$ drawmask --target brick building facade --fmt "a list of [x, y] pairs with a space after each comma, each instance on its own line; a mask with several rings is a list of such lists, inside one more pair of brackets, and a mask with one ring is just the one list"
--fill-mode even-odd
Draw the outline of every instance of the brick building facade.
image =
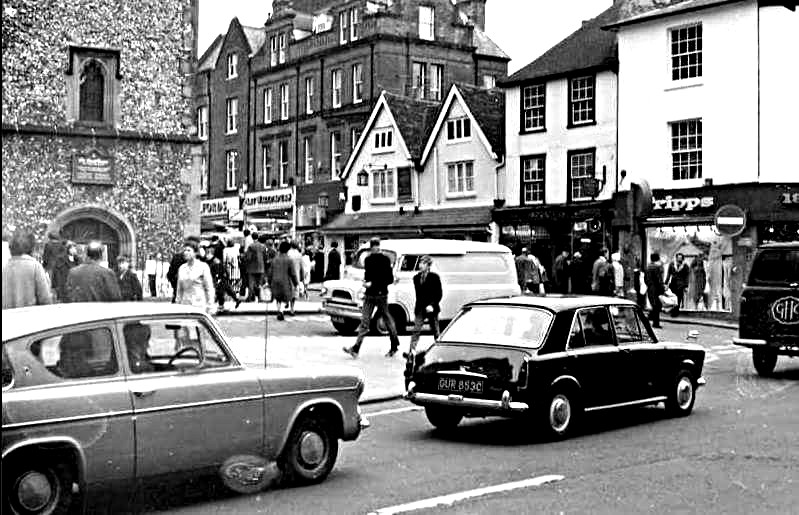
[[[250, 192], [272, 189], [294, 193], [293, 229], [306, 235], [307, 243], [321, 244], [318, 229], [344, 208], [347, 195], [339, 176], [382, 90], [423, 99], [442, 100], [452, 82], [491, 86], [507, 73], [508, 56], [484, 34], [485, 0], [462, 0], [455, 5], [449, 0], [357, 1], [321, 2], [314, 0], [274, 1], [274, 14], [264, 23], [261, 48], [252, 49], [253, 36], [247, 38], [248, 29], [234, 20], [226, 36], [211, 46], [200, 63], [200, 70], [206, 70], [214, 59], [214, 69], [201, 72], [209, 78], [226, 74], [230, 55], [238, 54], [240, 81], [210, 82], [210, 96], [196, 97], [198, 110], [210, 105], [209, 176], [208, 199], [235, 196], [237, 188], [244, 183]], [[218, 133], [226, 116], [225, 105], [235, 89], [238, 96], [239, 116], [249, 123], [245, 133], [240, 126], [235, 136]], [[239, 148], [248, 156], [235, 170], [237, 184], [225, 184], [226, 153]], [[247, 201], [250, 219], [284, 219], [288, 212], [282, 208], [272, 210]], [[249, 83], [245, 91], [239, 85], [247, 79]], [[245, 69], [251, 74], [248, 79], [241, 76]]]
[[199, 146], [194, 135], [191, 78], [196, 60], [197, 0], [172, 0], [160, 3], [129, 1], [122, 7], [77, 0], [72, 2], [15, 1], [3, 9], [2, 172], [2, 213], [4, 226], [30, 229], [41, 243], [47, 231], [55, 231], [83, 246], [91, 240], [100, 240], [106, 248], [105, 259], [112, 263], [119, 254], [126, 254], [140, 267], [148, 254], [175, 250], [186, 234], [199, 232], [198, 190]]

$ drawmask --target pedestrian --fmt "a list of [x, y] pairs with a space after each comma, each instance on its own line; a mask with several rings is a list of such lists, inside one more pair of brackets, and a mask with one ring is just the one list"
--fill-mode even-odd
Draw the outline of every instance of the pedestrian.
[[370, 252], [364, 261], [364, 280], [363, 285], [365, 289], [360, 324], [355, 343], [352, 347], [344, 347], [344, 351], [352, 357], [357, 358], [364, 338], [370, 329], [373, 310], [377, 319], [383, 319], [389, 333], [391, 346], [385, 357], [393, 357], [399, 349], [399, 341], [394, 321], [389, 312], [387, 302], [388, 288], [394, 281], [391, 262], [388, 256], [382, 253], [380, 247], [380, 241], [379, 237], [373, 237], [370, 242]]
[[530, 273], [527, 285], [527, 289], [534, 294], [545, 294], [545, 289], [544, 285], [545, 279], [544, 275], [545, 273], [544, 268], [539, 259], [534, 254], [530, 253], [528, 258], [531, 263], [530, 268]]
[[532, 274], [532, 263], [529, 257], [529, 250], [525, 247], [521, 249], [520, 254], [514, 259], [517, 275], [517, 279], [522, 293], [528, 293], [528, 287]]
[[249, 290], [247, 300], [249, 302], [258, 302], [260, 299], [260, 288], [263, 283], [266, 270], [267, 260], [267, 250], [265, 246], [268, 236], [264, 233], [260, 235], [253, 235], [253, 241], [248, 247], [245, 253], [246, 257], [248, 282]]
[[320, 283], [324, 281], [325, 267], [324, 269], [325, 259], [325, 255], [322, 246], [319, 246], [314, 255], [314, 275], [313, 282]]
[[624, 290], [624, 269], [621, 263], [621, 256], [619, 252], [614, 252], [611, 256], [611, 263], [613, 271], [615, 293], [614, 291], [615, 296], [623, 298], [625, 297]]
[[122, 301], [140, 301], [143, 297], [142, 286], [136, 274], [130, 270], [130, 262], [127, 256], [122, 255], [117, 258], [118, 276], [117, 276]]
[[603, 247], [600, 252], [592, 267], [592, 278], [591, 289], [596, 295], [615, 296], [615, 280], [613, 267], [609, 260], [609, 252], [607, 248]]
[[[172, 303], [176, 303], [177, 288], [178, 272], [180, 268], [185, 262], [185, 251], [184, 253], [185, 243], [184, 247], [179, 251], [173, 255], [167, 272], [166, 277], [172, 288]], [[195, 236], [190, 236], [186, 238], [186, 244], [190, 243], [196, 246], [199, 244], [199, 238]]]
[[707, 276], [704, 264], [704, 253], [696, 256], [690, 266], [691, 276], [693, 280], [694, 287], [693, 300], [697, 310], [706, 310], [708, 305]]
[[301, 279], [304, 275], [302, 261], [302, 255], [299, 249], [299, 244], [295, 241], [291, 241], [287, 255], [291, 262], [294, 274], [297, 280], [292, 291], [292, 295], [288, 304], [289, 314], [293, 317], [295, 314], [295, 303], [300, 293], [301, 283]]
[[216, 312], [225, 312], [225, 306], [224, 308], [226, 294], [230, 296], [235, 302], [235, 308], [239, 307], [241, 301], [235, 290], [231, 284], [228, 268], [218, 256], [213, 253], [209, 253], [206, 257], [206, 263], [208, 264], [213, 282], [216, 300], [218, 308]]
[[9, 260], [2, 269], [2, 310], [37, 305], [51, 304], [53, 300], [51, 290], [50, 280], [43, 266], [32, 255], [35, 245], [35, 237], [29, 232], [18, 228], [10, 238], [9, 247]]
[[303, 286], [303, 298], [308, 301], [309, 298], [309, 287], [311, 280], [312, 266], [311, 255], [311, 251], [307, 250], [303, 252], [302, 261], [303, 276], [301, 279]]
[[683, 307], [684, 293], [688, 286], [690, 269], [686, 264], [682, 253], [677, 253], [673, 262], [669, 266], [666, 281], [666, 285], [677, 298], [677, 302], [671, 310], [670, 313], [672, 317], [677, 317], [680, 312], [680, 308]]
[[49, 275], [52, 289], [55, 291], [57, 300], [62, 302], [66, 297], [66, 290], [65, 292], [66, 281], [69, 270], [66, 245], [64, 240], [62, 239], [59, 231], [53, 231], [48, 233], [48, 240], [45, 244], [42, 257], [42, 264]]
[[638, 305], [642, 310], [646, 308], [646, 296], [647, 288], [644, 270], [643, 270], [640, 259], [636, 257], [633, 273], [633, 287], [636, 298], [636, 301]]
[[11, 256], [10, 251], [10, 243], [13, 233], [13, 229], [9, 228], [7, 229], [3, 229], [2, 234], [2, 267], [5, 267], [9, 261]]
[[324, 280], [336, 280], [340, 279], [341, 260], [341, 256], [338, 250], [338, 242], [334, 240], [331, 243], [331, 249], [328, 254], [327, 265], [327, 270], [325, 274]]
[[243, 251], [245, 251], [246, 252], [249, 247], [250, 244], [252, 244], [254, 240], [254, 236], [251, 235], [251, 231], [248, 229], [244, 229], [243, 232], [243, 238], [244, 236], [243, 245]]
[[277, 318], [280, 321], [284, 320], [284, 310], [283, 306], [290, 302], [299, 282], [299, 278], [296, 274], [292, 260], [287, 253], [291, 250], [291, 246], [288, 242], [284, 241], [279, 244], [279, 251], [276, 257], [272, 261], [269, 271], [268, 279], [273, 299], [277, 304], [278, 313]]
[[225, 268], [230, 286], [235, 289], [239, 283], [240, 279], [238, 264], [239, 253], [233, 240], [229, 239], [226, 243], [226, 247], [223, 251], [223, 255], [222, 262]]
[[67, 252], [67, 265], [69, 269], [71, 269], [81, 264], [82, 260], [78, 254], [78, 248], [75, 242], [67, 240], [66, 244]]
[[433, 332], [435, 340], [439, 338], [439, 329], [438, 316], [440, 312], [440, 304], [443, 294], [441, 281], [439, 275], [431, 270], [433, 259], [428, 255], [423, 255], [419, 261], [420, 271], [414, 275], [413, 281], [416, 299], [414, 310], [414, 328], [410, 343], [409, 353], [413, 353], [418, 342], [423, 324], [427, 320]]
[[176, 291], [176, 303], [195, 306], [210, 312], [214, 302], [215, 296], [212, 276], [208, 265], [200, 259], [200, 248], [196, 241], [188, 239], [183, 249], [184, 263], [179, 267]]
[[576, 250], [571, 265], [571, 274], [572, 292], [574, 293], [583, 295], [591, 293], [591, 270], [588, 269], [588, 262], [584, 260], [581, 252]]
[[148, 281], [148, 285], [150, 293], [153, 298], [157, 296], [156, 283], [157, 263], [154, 256], [151, 254], [149, 254], [145, 262], [145, 275], [147, 275]]
[[66, 289], [68, 302], [110, 302], [123, 300], [116, 275], [109, 269], [99, 264], [103, 258], [103, 248], [101, 242], [93, 241], [88, 244], [86, 251], [86, 262], [68, 271]]
[[553, 265], [552, 278], [553, 292], [558, 293], [565, 294], [569, 292], [570, 267], [569, 258], [569, 250], [563, 249], [560, 254], [556, 257]]
[[214, 234], [211, 238], [209, 249], [213, 255], [213, 256], [218, 258], [221, 262], [223, 259], [223, 254], [225, 247], [225, 245], [221, 238], [218, 235]]
[[660, 328], [660, 314], [662, 307], [660, 297], [665, 292], [665, 288], [663, 280], [663, 266], [661, 262], [659, 253], [652, 253], [650, 257], [650, 264], [647, 266], [645, 274], [645, 282], [647, 289], [647, 293], [651, 307], [650, 318], [653, 328]]
[[249, 300], [250, 296], [248, 288], [249, 279], [247, 273], [247, 254], [243, 245], [239, 246], [238, 266], [240, 277], [240, 285], [238, 294], [240, 298], [243, 298]]

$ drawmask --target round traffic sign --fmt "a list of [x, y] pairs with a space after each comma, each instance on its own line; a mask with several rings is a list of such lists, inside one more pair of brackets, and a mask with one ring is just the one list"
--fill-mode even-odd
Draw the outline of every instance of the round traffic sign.
[[746, 213], [738, 205], [729, 204], [723, 206], [718, 209], [715, 215], [715, 224], [718, 231], [724, 235], [733, 237], [742, 233], [746, 226]]

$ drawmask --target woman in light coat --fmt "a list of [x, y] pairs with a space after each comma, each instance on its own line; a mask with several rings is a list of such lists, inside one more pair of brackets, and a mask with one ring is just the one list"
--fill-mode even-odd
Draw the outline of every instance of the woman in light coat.
[[183, 250], [184, 263], [179, 267], [176, 288], [176, 303], [196, 306], [210, 312], [214, 304], [215, 294], [212, 275], [208, 266], [204, 261], [198, 258], [198, 245], [192, 241], [187, 241]]

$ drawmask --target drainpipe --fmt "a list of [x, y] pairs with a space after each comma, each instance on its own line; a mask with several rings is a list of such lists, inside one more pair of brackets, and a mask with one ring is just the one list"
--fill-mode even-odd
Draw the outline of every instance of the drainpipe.
[[[494, 185], [495, 187], [495, 191], [494, 198], [497, 199], [499, 198], [499, 189], [500, 191], [499, 179], [500, 169], [504, 167], [506, 163], [505, 156], [506, 155], [502, 155], [499, 163], [495, 168], [495, 181]], [[507, 173], [506, 175], [506, 183], [507, 181]], [[503, 193], [503, 199], [504, 197], [504, 192]]]
[[252, 92], [255, 86], [255, 79], [252, 72], [252, 59], [248, 56], [248, 76], [249, 74], [247, 97], [247, 118], [249, 125], [249, 129], [247, 133], [247, 155], [251, 158], [247, 160], [250, 164], [247, 169], [246, 182], [248, 189], [252, 186], [254, 187], [255, 163], [256, 154], [252, 149], [256, 137], [255, 132], [255, 110], [251, 110], [251, 104]]
[[374, 107], [375, 101], [375, 71], [374, 73], [375, 43], [370, 43], [370, 105]]
[[434, 204], [439, 206], [439, 171], [438, 150], [437, 146], [433, 146], [433, 163], [434, 185]]
[[[300, 176], [299, 158], [300, 146], [299, 119], [300, 113], [300, 98], [299, 94], [300, 90], [300, 65], [296, 64], [296, 78], [295, 101], [295, 126], [294, 130], [295, 156], [295, 187], [299, 186]], [[295, 211], [296, 209], [296, 195], [294, 201]]]
[[616, 134], [615, 139], [615, 152], [616, 156], [615, 163], [615, 193], [618, 193], [619, 189], [619, 119], [620, 83], [618, 71], [617, 70], [616, 77], [617, 77], [616, 84], [616, 124], [615, 130]]
[[757, 28], [757, 106], [758, 112], [757, 135], [757, 179], [760, 183], [761, 169], [761, 112], [760, 108], [761, 102], [761, 90], [760, 63], [760, 27], [760, 6], [756, 2], [755, 7], [757, 12], [756, 16]]

